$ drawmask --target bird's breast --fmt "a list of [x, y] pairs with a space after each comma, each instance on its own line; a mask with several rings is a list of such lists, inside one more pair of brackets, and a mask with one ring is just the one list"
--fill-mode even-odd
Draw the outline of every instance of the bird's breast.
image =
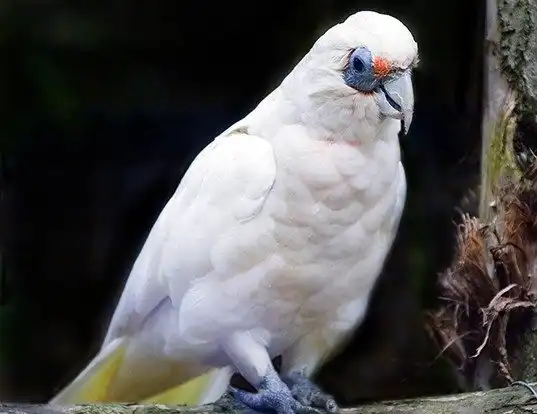
[[391, 222], [397, 200], [400, 181], [400, 155], [398, 142], [380, 141], [363, 149], [343, 143], [332, 143], [306, 140], [300, 144], [276, 154], [279, 170], [274, 189], [273, 203], [269, 206], [275, 222], [275, 234], [280, 245], [291, 251], [300, 250], [307, 245], [317, 246], [322, 258], [339, 260], [357, 256], [373, 247], [370, 239], [383, 232], [392, 230], [387, 224]]
[[315, 297], [314, 312], [330, 310], [322, 308], [333, 306], [352, 300], [363, 291], [370, 290], [379, 274], [396, 230], [394, 216], [398, 214], [396, 205], [401, 177], [399, 147], [397, 142], [389, 143], [382, 141], [367, 149], [337, 143], [315, 142], [309, 140], [276, 154], [280, 169], [274, 189], [274, 196], [268, 206], [274, 222], [273, 234], [285, 266], [285, 277], [274, 281], [276, 289], [281, 282], [280, 292], [293, 293], [295, 300], [298, 294], [305, 301]]
[[228, 332], [245, 330], [250, 332], [275, 355], [309, 332], [320, 327], [341, 324], [343, 318], [349, 319], [344, 325], [349, 327], [363, 315], [363, 306], [379, 274], [395, 232], [394, 214], [398, 211], [397, 202], [400, 170], [398, 146], [379, 144], [366, 150], [336, 143], [332, 144], [293, 139], [281, 144], [273, 143], [277, 173], [273, 188], [258, 216], [220, 237], [212, 250], [213, 270], [210, 275], [201, 279], [181, 303], [183, 321], [193, 321], [187, 332], [181, 334], [182, 341], [188, 344], [206, 343], [209, 348]]

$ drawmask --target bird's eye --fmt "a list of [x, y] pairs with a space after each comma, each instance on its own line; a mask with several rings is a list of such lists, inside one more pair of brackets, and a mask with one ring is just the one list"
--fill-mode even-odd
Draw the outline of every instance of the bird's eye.
[[363, 61], [360, 57], [356, 56], [355, 56], [352, 63], [354, 70], [358, 72], [358, 73], [362, 73], [365, 69], [365, 65]]
[[366, 47], [359, 47], [351, 52], [349, 59], [344, 72], [344, 80], [347, 85], [359, 91], [365, 92], [369, 92], [376, 88], [378, 84], [378, 80], [373, 71], [372, 54]]

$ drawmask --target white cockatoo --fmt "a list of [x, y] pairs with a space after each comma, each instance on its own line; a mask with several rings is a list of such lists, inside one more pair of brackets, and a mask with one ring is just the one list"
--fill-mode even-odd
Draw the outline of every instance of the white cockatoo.
[[[417, 45], [410, 31], [395, 17], [366, 10], [352, 15], [323, 34], [291, 72], [252, 112], [219, 135], [196, 157], [154, 225], [132, 269], [99, 353], [79, 376], [50, 402], [56, 404], [95, 402], [122, 402], [163, 401], [181, 404], [197, 404], [215, 401], [224, 394], [235, 371], [258, 390], [257, 394], [230, 388], [235, 400], [253, 409], [270, 409], [283, 414], [315, 411], [315, 407], [336, 410], [335, 402], [308, 379], [323, 360], [363, 321], [372, 291], [394, 239], [405, 202], [406, 183], [397, 134], [411, 125], [414, 104], [411, 72], [417, 61]], [[270, 359], [282, 356], [281, 373], [277, 373]]]

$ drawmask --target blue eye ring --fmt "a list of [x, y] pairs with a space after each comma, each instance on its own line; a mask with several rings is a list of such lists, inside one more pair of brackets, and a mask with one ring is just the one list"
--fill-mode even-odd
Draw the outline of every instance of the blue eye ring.
[[373, 68], [373, 59], [370, 50], [366, 47], [359, 47], [350, 52], [348, 64], [344, 71], [343, 76], [345, 83], [352, 88], [361, 92], [371, 92], [377, 88], [379, 84], [379, 80], [375, 75]]

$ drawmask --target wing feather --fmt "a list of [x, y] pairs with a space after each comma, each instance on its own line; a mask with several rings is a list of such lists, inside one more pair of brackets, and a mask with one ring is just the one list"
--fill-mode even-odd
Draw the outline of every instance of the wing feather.
[[261, 138], [238, 132], [231, 133], [218, 137], [199, 154], [188, 169], [174, 194], [163, 209], [150, 232], [132, 269], [109, 327], [103, 346], [118, 337], [131, 334], [140, 328], [149, 315], [154, 314], [162, 303], [169, 298], [178, 310], [181, 299], [195, 279], [205, 276], [212, 269], [211, 250], [214, 240], [228, 228], [254, 219], [262, 209], [275, 180], [276, 168], [271, 144]]

